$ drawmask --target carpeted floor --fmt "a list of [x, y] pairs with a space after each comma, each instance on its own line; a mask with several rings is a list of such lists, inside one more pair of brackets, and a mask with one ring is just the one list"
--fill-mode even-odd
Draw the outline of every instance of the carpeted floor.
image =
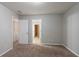
[[30, 45], [30, 44], [27, 45], [19, 44], [17, 45], [10, 51], [2, 56], [3, 57], [76, 57], [74, 54], [69, 51], [64, 47], [59, 45], [47, 46], [46, 46], [32, 45], [34, 44]]

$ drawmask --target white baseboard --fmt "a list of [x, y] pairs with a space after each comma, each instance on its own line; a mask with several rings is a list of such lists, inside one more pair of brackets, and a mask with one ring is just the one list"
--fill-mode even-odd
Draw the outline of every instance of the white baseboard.
[[48, 47], [50, 48], [54, 45], [63, 45], [60, 43], [42, 43], [41, 46]]
[[[38, 44], [41, 45], [64, 45], [60, 43], [40, 43], [42, 44]], [[27, 43], [30, 44], [34, 44], [32, 43]], [[19, 44], [21, 44], [20, 42]]]
[[63, 44], [63, 46], [73, 53], [74, 54], [79, 57], [79, 54], [78, 54], [68, 47]]
[[1, 54], [0, 53], [0, 57], [9, 51], [13, 49], [14, 48], [9, 48], [9, 49]]
[[62, 45], [64, 44], [58, 43], [41, 43], [44, 45]]

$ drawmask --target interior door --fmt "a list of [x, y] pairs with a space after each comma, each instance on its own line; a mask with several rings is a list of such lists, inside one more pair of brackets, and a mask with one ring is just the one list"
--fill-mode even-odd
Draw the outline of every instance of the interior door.
[[28, 44], [28, 20], [20, 20], [20, 39], [19, 43], [24, 44]]
[[41, 19], [37, 19], [39, 20], [32, 20], [32, 36], [33, 40], [32, 43], [35, 44], [41, 44]]

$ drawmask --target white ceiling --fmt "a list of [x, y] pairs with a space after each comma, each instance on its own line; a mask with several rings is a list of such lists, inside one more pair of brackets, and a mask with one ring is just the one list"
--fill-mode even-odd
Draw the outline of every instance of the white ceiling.
[[76, 3], [74, 2], [3, 2], [1, 3], [10, 9], [16, 12], [17, 14], [22, 15], [29, 15], [42, 14], [50, 14], [54, 13], [55, 14], [59, 14], [64, 13]]

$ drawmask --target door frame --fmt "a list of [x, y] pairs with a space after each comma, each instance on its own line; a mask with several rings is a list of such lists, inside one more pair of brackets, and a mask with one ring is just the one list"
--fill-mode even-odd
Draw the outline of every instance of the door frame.
[[33, 20], [32, 21], [32, 43], [34, 43], [34, 31], [35, 33], [34, 29], [34, 25], [39, 24], [39, 39], [41, 44], [41, 28], [42, 20], [40, 19], [35, 19]]
[[12, 16], [12, 40], [13, 46], [16, 42], [17, 44], [19, 40], [19, 21], [17, 17], [16, 16]]

